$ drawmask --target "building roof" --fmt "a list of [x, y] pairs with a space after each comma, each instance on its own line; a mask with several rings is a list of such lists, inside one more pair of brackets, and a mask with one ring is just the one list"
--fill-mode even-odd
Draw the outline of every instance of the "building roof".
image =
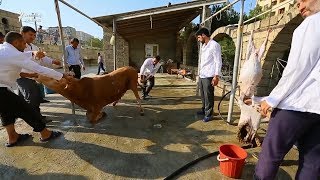
[[97, 17], [93, 18], [107, 27], [113, 27], [113, 21], [116, 20], [116, 28], [118, 33], [125, 38], [128, 39], [139, 36], [154, 35], [162, 33], [173, 33], [177, 32], [184, 26], [191, 21], [201, 13], [204, 5], [220, 4], [226, 2], [226, 0], [199, 0], [190, 2], [171, 5], [148, 9], [137, 11], [130, 12]]

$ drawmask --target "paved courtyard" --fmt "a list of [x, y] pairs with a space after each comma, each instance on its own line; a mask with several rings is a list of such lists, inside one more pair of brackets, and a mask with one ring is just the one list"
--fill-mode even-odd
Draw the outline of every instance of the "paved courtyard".
[[[41, 105], [42, 112], [52, 121], [47, 127], [64, 132], [62, 136], [48, 143], [40, 143], [38, 134], [32, 132], [31, 128], [22, 120], [18, 120], [16, 124], [17, 131], [21, 133], [29, 133], [34, 136], [19, 146], [11, 148], [0, 146], [0, 179], [115, 179], [163, 179], [179, 168], [191, 161], [212, 152], [217, 151], [219, 146], [226, 143], [232, 143], [239, 144], [236, 139], [237, 127], [227, 124], [216, 116], [213, 121], [206, 123], [201, 121], [202, 117], [195, 115], [196, 111], [202, 106], [199, 97], [195, 96], [195, 83], [172, 75], [159, 74], [156, 79], [156, 86], [151, 93], [152, 98], [142, 102], [145, 110], [145, 116], [140, 116], [132, 92], [128, 91], [116, 107], [106, 106], [104, 110], [107, 114], [107, 117], [94, 126], [85, 119], [85, 111], [76, 106], [76, 115], [72, 115], [70, 101], [57, 94], [47, 95], [47, 99], [52, 102]], [[219, 164], [215, 157], [211, 157], [197, 164], [180, 175], [177, 179], [229, 179], [219, 173]], [[297, 169], [297, 150], [291, 150], [280, 169], [278, 179], [294, 179], [294, 175]], [[242, 179], [251, 179], [256, 161], [252, 154], [259, 152], [261, 148], [247, 149], [248, 155], [247, 162], [243, 171]], [[0, 126], [0, 144], [4, 144], [6, 140], [6, 134], [4, 129]], [[263, 124], [259, 134], [264, 135], [267, 124]], [[235, 119], [239, 118], [239, 109], [235, 108]], [[88, 70], [89, 76], [93, 75], [94, 70]], [[215, 97], [215, 107], [220, 97]], [[227, 113], [225, 106], [223, 111], [224, 117]]]

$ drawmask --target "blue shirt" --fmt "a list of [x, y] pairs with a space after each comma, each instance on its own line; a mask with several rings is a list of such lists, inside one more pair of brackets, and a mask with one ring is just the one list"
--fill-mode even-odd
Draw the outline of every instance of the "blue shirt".
[[68, 47], [67, 45], [65, 49], [66, 51], [66, 61], [68, 65], [84, 65], [84, 63], [80, 53], [80, 48], [73, 49], [72, 45], [68, 45]]

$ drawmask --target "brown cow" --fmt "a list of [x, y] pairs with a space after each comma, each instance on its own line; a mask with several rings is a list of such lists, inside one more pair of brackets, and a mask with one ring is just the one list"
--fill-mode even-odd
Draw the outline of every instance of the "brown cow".
[[87, 110], [86, 115], [90, 122], [95, 123], [106, 115], [106, 113], [102, 111], [103, 107], [111, 103], [116, 104], [126, 92], [127, 90], [131, 89], [136, 97], [137, 102], [139, 106], [140, 114], [143, 115], [143, 110], [141, 106], [141, 101], [138, 92], [137, 83], [138, 85], [138, 75], [136, 70], [132, 67], [122, 67], [108, 74], [103, 75], [94, 77], [84, 77], [80, 79], [76, 79], [72, 77], [68, 78], [64, 78], [59, 81], [43, 76], [39, 75], [35, 80], [42, 83], [49, 88], [60, 94], [68, 99], [72, 102]]

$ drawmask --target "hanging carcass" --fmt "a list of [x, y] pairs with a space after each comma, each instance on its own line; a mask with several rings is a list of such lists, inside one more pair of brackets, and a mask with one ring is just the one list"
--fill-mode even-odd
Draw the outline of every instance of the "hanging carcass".
[[262, 77], [261, 59], [264, 53], [268, 39], [270, 31], [269, 29], [267, 36], [260, 48], [256, 48], [253, 41], [253, 30], [251, 33], [247, 49], [246, 59], [241, 69], [239, 78], [240, 88], [240, 99], [239, 104], [241, 112], [240, 119], [238, 125], [239, 129], [238, 136], [239, 141], [245, 143], [255, 144], [259, 146], [261, 145], [260, 139], [256, 133], [260, 125], [261, 118], [261, 114], [259, 112], [259, 104], [263, 98], [254, 97], [255, 91], [256, 93], [256, 88], [260, 81]]

